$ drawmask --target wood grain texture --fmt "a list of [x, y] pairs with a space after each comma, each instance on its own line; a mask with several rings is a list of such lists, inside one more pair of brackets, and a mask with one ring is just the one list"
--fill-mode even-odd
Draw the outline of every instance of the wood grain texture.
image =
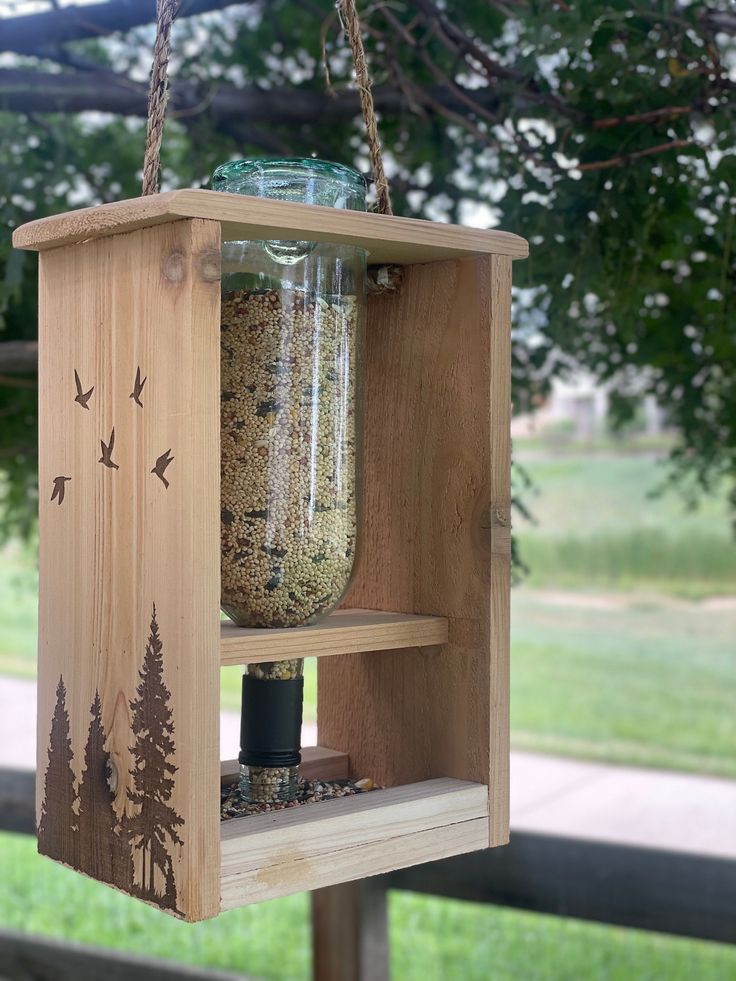
[[312, 924], [312, 981], [388, 981], [390, 976], [387, 895], [382, 879], [369, 878], [312, 891], [311, 896]]
[[[322, 747], [305, 747], [301, 749], [302, 761], [299, 768], [300, 777], [310, 780], [334, 780], [347, 779], [349, 775], [349, 762], [346, 754]], [[221, 785], [231, 784], [239, 778], [240, 765], [237, 759], [222, 762], [220, 766]]]
[[512, 263], [507, 257], [493, 257], [489, 260], [491, 269], [490, 342], [490, 491], [491, 504], [488, 524], [490, 531], [490, 645], [490, 837], [492, 846], [508, 843], [509, 837], [509, 783], [510, 743], [509, 720], [510, 684], [510, 598], [511, 576], [511, 494], [510, 481], [511, 459], [511, 303]]
[[222, 240], [300, 239], [350, 244], [367, 249], [371, 263], [407, 264], [486, 254], [500, 254], [523, 259], [529, 254], [526, 240], [512, 234], [496, 230], [481, 230], [423, 220], [357, 212], [213, 191], [184, 189], [80, 210], [33, 221], [15, 230], [12, 243], [19, 249], [42, 250], [187, 218], [213, 219], [221, 223]]
[[[508, 488], [508, 460], [495, 449], [508, 411], [498, 408], [508, 399], [508, 383], [493, 384], [492, 350], [500, 333], [508, 333], [509, 277], [496, 284], [494, 258], [409, 267], [400, 292], [370, 298], [366, 358], [364, 495], [361, 561], [345, 606], [389, 609], [448, 617], [450, 642], [440, 651], [391, 651], [325, 659], [318, 663], [318, 742], [348, 752], [352, 774], [369, 775], [382, 785], [394, 786], [435, 777], [452, 777], [488, 784], [493, 802], [506, 800], [509, 779], [501, 758], [506, 751], [508, 620], [492, 616], [491, 589], [495, 562], [505, 566], [506, 558], [494, 555], [489, 526], [492, 500]], [[503, 839], [503, 804], [496, 803], [494, 842]], [[509, 589], [502, 574], [494, 580], [501, 591]], [[499, 597], [499, 610], [506, 609], [507, 597]]]
[[368, 610], [338, 610], [314, 625], [299, 628], [273, 629], [239, 628], [229, 622], [221, 625], [221, 665], [226, 666], [280, 660], [310, 656], [320, 657], [358, 652], [442, 645], [448, 640], [448, 622], [440, 617], [425, 617]]
[[[195, 920], [218, 912], [219, 820], [219, 284], [216, 271], [220, 245], [217, 222], [189, 220], [45, 252], [40, 262], [39, 361], [40, 435], [40, 585], [37, 809], [50, 826], [70, 821], [63, 791], [44, 800], [52, 714], [57, 713], [60, 751], [72, 750], [71, 767], [80, 794], [80, 840], [83, 806], [87, 806], [87, 836], [94, 848], [79, 863], [94, 876], [105, 852], [121, 844], [125, 819], [139, 819], [132, 881], [123, 882], [115, 872], [112, 883]], [[153, 774], [131, 776], [148, 727], [156, 726], [163, 750], [156, 799], [175, 837], [165, 834], [163, 847], [153, 846], [151, 804], [136, 803], [136, 794]], [[117, 833], [99, 815], [111, 817], [103, 770], [108, 756], [118, 783], [112, 805]], [[169, 487], [151, 469], [169, 448], [174, 460], [166, 471]], [[130, 398], [139, 366], [147, 381], [139, 404]], [[58, 476], [65, 476], [64, 496], [50, 499]], [[68, 716], [68, 748], [65, 742], [62, 704]], [[87, 405], [78, 402], [77, 373]], [[163, 696], [152, 709], [153, 694]]]
[[374, 875], [405, 866], [488, 847], [487, 787], [456, 780], [433, 780], [417, 784], [363, 794], [353, 797], [225, 822], [221, 827], [222, 863], [222, 909], [228, 909], [297, 892]]

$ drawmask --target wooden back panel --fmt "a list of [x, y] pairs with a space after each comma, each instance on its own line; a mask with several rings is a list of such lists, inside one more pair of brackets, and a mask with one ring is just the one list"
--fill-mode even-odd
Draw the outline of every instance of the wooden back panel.
[[510, 331], [511, 259], [500, 256], [407, 266], [400, 291], [371, 297], [368, 320], [365, 387], [364, 501], [359, 569], [344, 606], [446, 616], [449, 620], [449, 643], [442, 648], [350, 655], [319, 660], [318, 723], [320, 744], [349, 753], [352, 772], [390, 786], [439, 777], [452, 777], [491, 785], [491, 844], [501, 843], [508, 838], [508, 680], [510, 532]]
[[[191, 920], [216, 915], [219, 906], [219, 222], [184, 220], [44, 252], [40, 261], [40, 605], [38, 717], [38, 791], [39, 849], [52, 857]], [[109, 791], [105, 768], [110, 759], [115, 793]]]

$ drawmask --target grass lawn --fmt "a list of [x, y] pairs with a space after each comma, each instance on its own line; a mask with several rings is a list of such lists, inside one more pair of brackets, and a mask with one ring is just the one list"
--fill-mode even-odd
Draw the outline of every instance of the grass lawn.
[[[34, 552], [12, 544], [0, 552], [0, 674], [22, 677], [36, 678], [37, 619], [37, 602], [38, 578]], [[222, 697], [222, 707], [238, 711], [240, 704], [242, 668], [224, 668], [221, 673]], [[305, 664], [305, 718], [309, 721], [316, 720], [316, 661], [310, 658]]]
[[697, 598], [717, 594], [736, 594], [736, 548], [725, 493], [703, 500], [697, 510], [686, 510], [681, 498], [672, 491], [655, 498], [650, 494], [663, 480], [667, 470], [653, 455], [563, 454], [531, 450], [522, 442], [515, 444], [515, 458], [527, 469], [538, 490], [523, 497], [539, 523], [532, 525], [522, 519], [515, 519], [515, 531], [522, 557], [532, 570], [528, 582], [537, 587], [645, 590]]
[[[542, 489], [533, 505], [541, 523], [537, 528], [522, 527], [519, 532], [523, 553], [536, 564], [530, 581], [514, 591], [512, 598], [512, 734], [515, 747], [592, 758], [736, 776], [736, 609], [674, 599], [669, 594], [736, 593], [736, 556], [722, 499], [707, 501], [697, 513], [683, 514], [680, 501], [672, 495], [651, 501], [645, 491], [659, 480], [659, 468], [651, 456], [569, 455], [554, 460], [536, 450], [525, 462]], [[15, 547], [0, 555], [0, 673], [35, 674], [36, 582], [32, 557]], [[239, 709], [241, 668], [229, 668], [222, 671], [222, 707]], [[316, 712], [316, 661], [308, 658], [305, 673], [305, 720], [314, 722]], [[632, 587], [627, 594], [601, 592], [611, 585]], [[663, 536], [670, 551], [653, 548], [656, 536]], [[680, 566], [671, 559], [677, 554], [683, 557]]]
[[34, 553], [13, 544], [0, 551], [0, 673], [35, 677], [36, 668], [37, 593], [38, 581]]
[[[618, 981], [736, 981], [736, 948], [469, 903], [394, 892], [390, 899], [392, 977], [402, 981]], [[149, 907], [81, 877], [36, 855], [33, 840], [5, 834], [0, 835], [0, 866], [3, 870], [3, 887], [0, 891], [0, 920], [4, 927], [231, 971], [245, 971], [266, 981], [307, 981], [309, 974], [308, 896], [303, 894], [227, 913], [212, 921], [193, 925], [182, 924]]]
[[558, 594], [521, 587], [514, 592], [512, 606], [512, 740], [514, 747], [545, 751], [563, 755], [686, 770], [736, 778], [736, 603], [695, 603], [666, 597], [619, 594]]
[[[548, 451], [522, 446], [517, 451], [541, 489], [530, 502], [541, 524], [517, 528], [523, 556], [534, 567], [529, 581], [512, 595], [512, 734], [515, 747], [592, 758], [736, 776], [736, 603], [701, 601], [704, 596], [736, 594], [736, 557], [723, 498], [710, 500], [698, 512], [686, 514], [674, 494], [652, 501], [645, 492], [656, 485], [661, 473], [651, 455], [577, 454], [569, 450], [553, 459]], [[482, 905], [397, 893], [390, 900], [392, 971], [399, 981], [736, 981], [736, 948], [672, 938]], [[187, 926], [38, 857], [32, 839], [0, 834], [0, 923], [7, 927], [250, 974], [271, 981], [295, 981], [309, 978], [308, 897], [301, 895], [228, 913], [209, 923]], [[35, 675], [36, 583], [32, 557], [14, 547], [0, 554], [0, 673]], [[241, 669], [229, 668], [222, 672], [222, 706], [239, 708]], [[316, 661], [306, 661], [305, 719], [315, 720]]]

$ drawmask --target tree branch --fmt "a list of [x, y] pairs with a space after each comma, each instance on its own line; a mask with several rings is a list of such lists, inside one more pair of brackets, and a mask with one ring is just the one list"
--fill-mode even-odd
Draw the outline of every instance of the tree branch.
[[596, 119], [592, 121], [592, 128], [597, 129], [603, 129], [631, 123], [650, 123], [662, 120], [668, 120], [677, 116], [688, 114], [694, 110], [692, 106], [670, 106], [625, 116]]
[[514, 83], [528, 101], [546, 105], [569, 118], [583, 119], [583, 114], [574, 109], [552, 92], [541, 91], [534, 78], [526, 78], [518, 71], [502, 64], [488, 54], [480, 44], [447, 18], [432, 0], [415, 0], [416, 5], [423, 13], [430, 28], [447, 49], [466, 61], [474, 62], [480, 66], [491, 84], [498, 81]]
[[[39, 13], [4, 19], [0, 36], [0, 50], [29, 55], [49, 54], [53, 57], [53, 51], [57, 46], [71, 41], [102, 37], [117, 32], [124, 32], [136, 27], [156, 21], [156, 5], [150, 0], [112, 0], [107, 2], [82, 6], [73, 5], [55, 8]], [[184, 0], [178, 14], [180, 18], [222, 9], [235, 4], [262, 4], [264, 0]]]
[[38, 346], [37, 342], [25, 341], [0, 342], [0, 373], [5, 375], [18, 374], [31, 374], [37, 372]]
[[696, 146], [695, 141], [688, 139], [679, 139], [654, 146], [638, 151], [616, 157], [577, 165], [576, 169], [582, 172], [592, 172], [619, 166], [623, 166], [635, 160], [651, 156], [669, 150]]
[[712, 31], [725, 33], [729, 35], [736, 35], [736, 12], [707, 10], [702, 17], [702, 19]]
[[[354, 118], [360, 111], [357, 93], [352, 89], [336, 90], [332, 99], [319, 89], [284, 87], [261, 89], [255, 86], [211, 85], [211, 96], [203, 99], [201, 89], [190, 82], [177, 81], [171, 85], [170, 116], [187, 118], [205, 112], [216, 127], [230, 129], [244, 123], [299, 126], [304, 125], [334, 124]], [[0, 69], [0, 104], [5, 111], [29, 113], [75, 113], [85, 111], [102, 111], [124, 116], [146, 117], [147, 91], [145, 85], [107, 71], [75, 73], [42, 73], [27, 69]], [[391, 84], [374, 88], [374, 101], [378, 110], [393, 114], [405, 108], [405, 95]], [[467, 111], [464, 100], [443, 85], [424, 89], [430, 99], [448, 110], [458, 112]], [[487, 89], [473, 92], [473, 99], [490, 112], [498, 108], [498, 97]]]
[[13, 377], [0, 374], [0, 387], [6, 387], [28, 389], [37, 389], [37, 381], [30, 379]]

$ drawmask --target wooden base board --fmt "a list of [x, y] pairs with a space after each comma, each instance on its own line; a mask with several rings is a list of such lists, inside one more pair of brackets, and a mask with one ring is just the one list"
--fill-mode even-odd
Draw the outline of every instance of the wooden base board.
[[226, 622], [221, 623], [221, 666], [229, 666], [316, 656], [325, 656], [441, 645], [448, 641], [448, 621], [442, 617], [394, 613], [375, 610], [350, 609], [336, 611], [315, 625], [295, 628], [273, 629], [242, 628]]
[[[349, 778], [349, 760], [347, 754], [327, 748], [317, 746], [302, 748], [302, 762], [300, 766], [300, 775], [306, 779], [337, 780]], [[221, 761], [221, 786], [235, 782], [239, 776], [239, 762], [235, 760]]]
[[221, 824], [221, 909], [226, 910], [306, 890], [314, 889], [489, 847], [489, 790], [486, 786], [453, 779], [436, 779], [309, 806], [234, 820]]

